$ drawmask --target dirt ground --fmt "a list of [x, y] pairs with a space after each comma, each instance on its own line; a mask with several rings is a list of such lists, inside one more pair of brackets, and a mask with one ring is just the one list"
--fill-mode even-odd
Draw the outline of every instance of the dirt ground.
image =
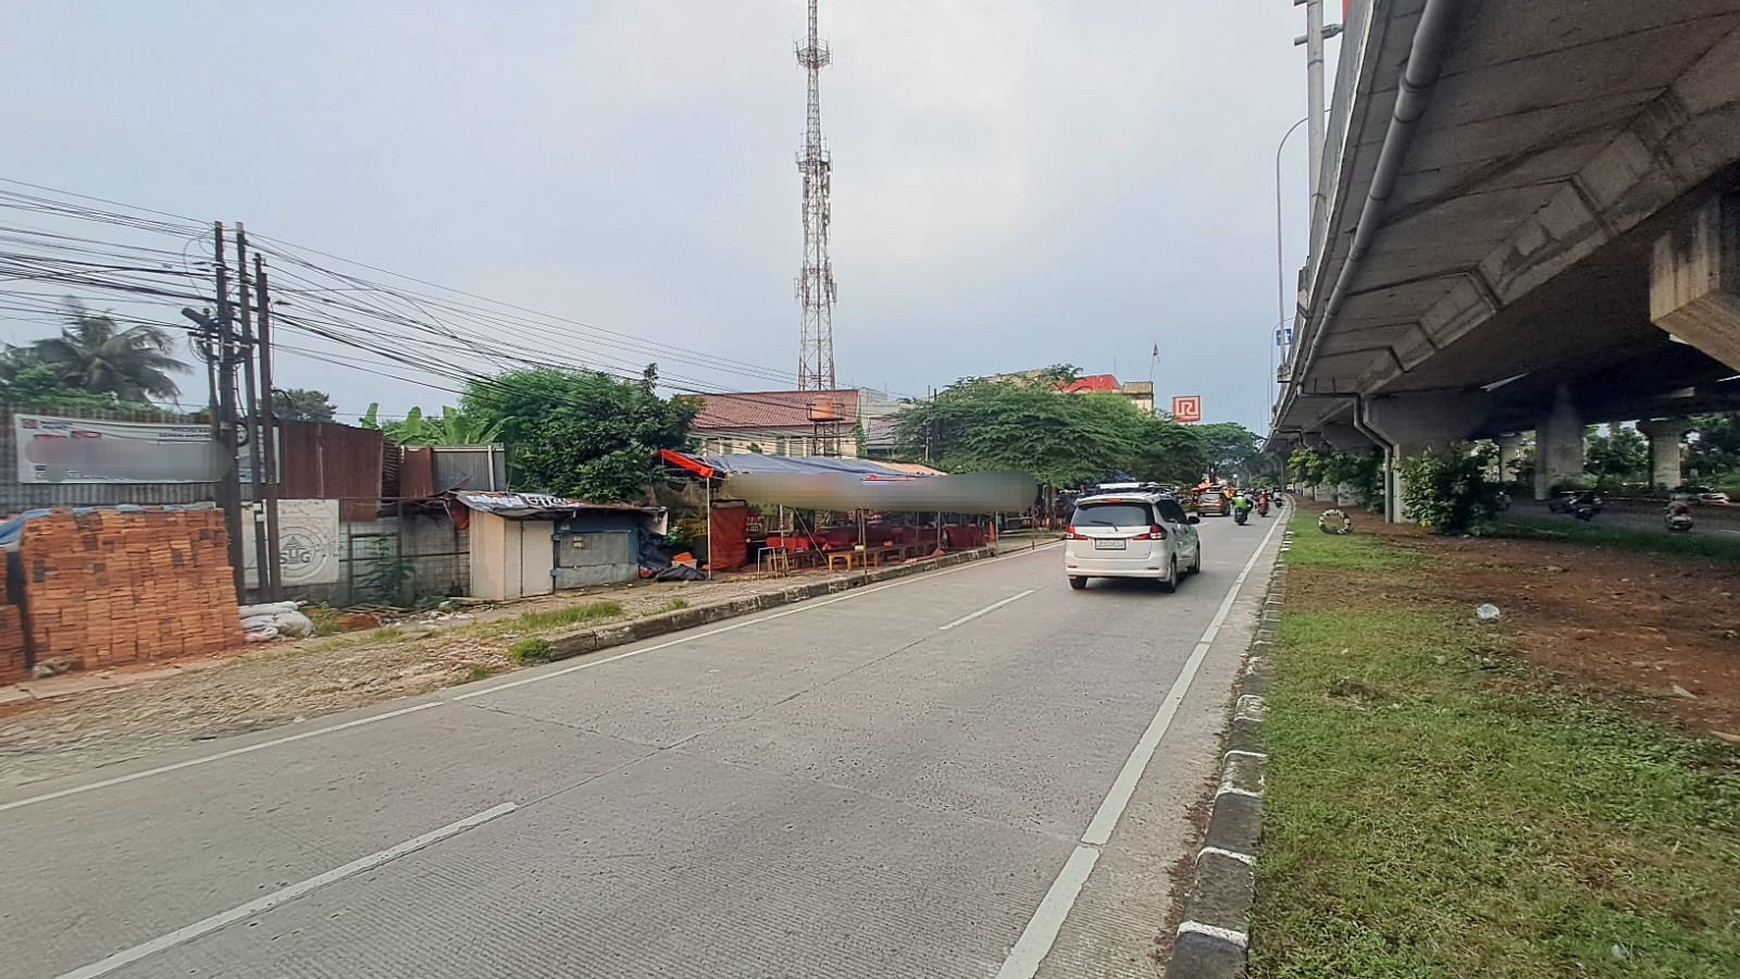
[[[1740, 743], [1740, 583], [1740, 567], [1699, 560], [1656, 556], [1583, 544], [1504, 539], [1435, 537], [1416, 527], [1384, 525], [1377, 517], [1355, 513], [1356, 533], [1383, 535], [1421, 553], [1430, 572], [1411, 582], [1399, 576], [1367, 589], [1363, 598], [1382, 601], [1386, 592], [1400, 592], [1472, 608], [1484, 603], [1498, 605], [1526, 660], [1553, 676], [1565, 688], [1615, 702], [1640, 715]], [[1306, 505], [1309, 512], [1327, 507]]]
[[693, 607], [786, 588], [793, 579], [736, 576], [714, 581], [634, 584], [581, 590], [442, 616], [409, 617], [391, 642], [367, 642], [362, 633], [247, 646], [231, 655], [151, 664], [100, 673], [69, 675], [23, 685], [43, 698], [0, 704], [0, 786], [13, 786], [74, 773], [195, 742], [272, 727], [396, 697], [423, 693], [512, 668], [506, 649], [518, 638], [513, 631], [480, 638], [468, 626], [604, 599], [622, 604], [623, 615], [598, 622], [602, 626], [649, 614], [680, 598]]

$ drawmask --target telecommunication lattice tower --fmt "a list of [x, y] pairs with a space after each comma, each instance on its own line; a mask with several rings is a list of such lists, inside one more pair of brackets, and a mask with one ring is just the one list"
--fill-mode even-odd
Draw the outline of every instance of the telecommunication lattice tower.
[[806, 40], [796, 45], [797, 61], [807, 72], [807, 112], [804, 145], [797, 161], [803, 184], [804, 253], [796, 290], [802, 314], [798, 390], [832, 390], [836, 384], [832, 330], [832, 315], [836, 292], [829, 251], [831, 162], [821, 128], [819, 86], [820, 70], [832, 60], [828, 45], [818, 38], [817, 0], [808, 0], [808, 27]]

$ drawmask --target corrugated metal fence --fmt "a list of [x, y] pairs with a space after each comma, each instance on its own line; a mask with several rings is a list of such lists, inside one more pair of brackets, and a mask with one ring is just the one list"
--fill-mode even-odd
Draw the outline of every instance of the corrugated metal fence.
[[27, 483], [20, 480], [20, 455], [14, 414], [34, 414], [107, 421], [197, 424], [199, 420], [189, 415], [118, 412], [94, 409], [6, 407], [0, 405], [0, 510], [10, 514], [39, 507], [132, 504], [164, 504], [206, 502], [215, 499], [217, 484], [208, 482], [144, 483]]

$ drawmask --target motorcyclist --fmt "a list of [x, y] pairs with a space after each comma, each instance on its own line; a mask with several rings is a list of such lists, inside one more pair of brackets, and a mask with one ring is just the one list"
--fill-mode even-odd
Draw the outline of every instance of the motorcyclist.
[[1241, 490], [1234, 495], [1231, 505], [1235, 515], [1247, 518], [1254, 505], [1248, 495]]
[[1683, 526], [1689, 528], [1691, 524], [1691, 509], [1687, 502], [1680, 500], [1673, 500], [1668, 503], [1665, 512], [1665, 521], [1670, 530], [1675, 528], [1676, 519], [1683, 519]]

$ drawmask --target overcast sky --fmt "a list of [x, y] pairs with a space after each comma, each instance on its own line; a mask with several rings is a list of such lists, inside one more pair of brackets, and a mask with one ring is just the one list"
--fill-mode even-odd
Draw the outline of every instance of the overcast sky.
[[[417, 277], [644, 337], [648, 361], [667, 343], [795, 374], [799, 321], [792, 288], [800, 257], [798, 150], [804, 121], [804, 79], [791, 50], [805, 26], [802, 0], [549, 0], [545, 2], [76, 2], [12, 4], [0, 42], [0, 175], [207, 219], [244, 220], [249, 229]], [[1206, 416], [1262, 428], [1276, 306], [1274, 168], [1276, 141], [1304, 113], [1303, 14], [1286, 0], [823, 0], [821, 23], [835, 60], [822, 74], [823, 122], [835, 163], [833, 245], [837, 281], [836, 358], [841, 382], [914, 394], [959, 378], [1065, 362], [1142, 381], [1157, 343], [1159, 395], [1202, 394]], [[286, 356], [278, 384], [325, 388], [345, 412], [451, 401], [445, 394]], [[1305, 181], [1302, 131], [1284, 157], [1289, 277], [1301, 260]], [[688, 370], [716, 388], [776, 388], [767, 378]], [[12, 336], [26, 341], [48, 326], [12, 323]], [[570, 357], [587, 351], [570, 338], [551, 338]]]

